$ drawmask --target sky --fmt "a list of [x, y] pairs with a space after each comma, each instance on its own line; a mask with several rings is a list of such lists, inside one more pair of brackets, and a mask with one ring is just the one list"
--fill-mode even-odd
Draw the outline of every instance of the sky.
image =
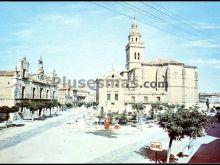
[[[30, 64], [30, 72], [35, 73], [37, 69], [38, 61], [41, 55], [44, 62], [44, 69], [46, 74], [51, 74], [54, 68], [60, 78], [65, 76], [69, 79], [95, 79], [101, 76], [113, 68], [118, 71], [124, 70], [126, 61], [125, 47], [127, 43], [129, 33], [131, 28], [132, 18], [135, 17], [138, 23], [139, 29], [145, 44], [145, 61], [149, 62], [157, 58], [175, 60], [190, 65], [198, 66], [199, 92], [220, 92], [220, 6], [220, 2], [144, 2], [146, 3], [129, 1], [124, 3], [119, 2], [95, 2], [120, 13], [130, 16], [130, 18], [111, 11], [99, 6], [91, 2], [0, 2], [0, 70], [13, 70], [19, 60], [25, 56]], [[168, 16], [176, 18], [175, 20]]]

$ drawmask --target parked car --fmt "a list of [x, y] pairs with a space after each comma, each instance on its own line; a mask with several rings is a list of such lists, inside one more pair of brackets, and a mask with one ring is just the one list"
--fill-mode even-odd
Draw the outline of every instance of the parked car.
[[206, 115], [209, 117], [214, 117], [217, 113], [217, 111], [212, 110], [208, 110], [210, 111], [206, 112]]
[[216, 107], [217, 112], [216, 116], [219, 122], [220, 120], [220, 107]]
[[220, 112], [220, 107], [216, 107], [217, 112]]

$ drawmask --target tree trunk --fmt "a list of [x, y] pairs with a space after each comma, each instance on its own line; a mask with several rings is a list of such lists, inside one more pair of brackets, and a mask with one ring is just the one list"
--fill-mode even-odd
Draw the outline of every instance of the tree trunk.
[[166, 163], [169, 163], [171, 151], [172, 141], [173, 143], [173, 138], [170, 138], [168, 151], [167, 152], [167, 158]]
[[51, 115], [51, 107], [50, 109], [50, 117]]
[[155, 118], [154, 117], [154, 109], [152, 109], [151, 115], [151, 119]]
[[8, 120], [6, 120], [6, 130], [8, 127], [7, 126]]
[[32, 111], [32, 121], [34, 121], [34, 111]]
[[39, 109], [39, 118], [41, 115], [42, 109], [43, 108]]
[[55, 107], [54, 110], [55, 112], [55, 116], [57, 116], [57, 107]]

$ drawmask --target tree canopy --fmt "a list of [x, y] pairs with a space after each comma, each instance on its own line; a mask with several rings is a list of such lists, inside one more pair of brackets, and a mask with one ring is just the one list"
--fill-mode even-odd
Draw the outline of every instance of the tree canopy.
[[199, 111], [199, 107], [195, 106], [192, 107], [188, 109], [185, 109], [184, 106], [178, 105], [168, 105], [167, 103], [166, 107], [166, 111], [163, 113], [159, 115], [159, 119], [158, 123], [161, 128], [165, 129], [166, 133], [167, 132], [170, 139], [167, 157], [167, 163], [169, 163], [171, 150], [172, 142], [174, 140], [180, 140], [186, 137], [194, 138], [202, 136], [203, 134], [204, 129], [206, 129], [209, 124], [208, 119], [206, 115], [203, 111], [201, 112]]
[[132, 108], [137, 110], [138, 112], [144, 109], [145, 107], [143, 103], [134, 103], [132, 106]]
[[208, 120], [208, 119], [205, 113], [204, 112], [200, 112], [196, 106], [190, 109], [184, 109], [184, 108], [180, 106], [181, 107], [176, 106], [177, 110], [175, 113], [174, 108], [169, 107], [165, 113], [161, 114], [160, 113], [160, 118], [158, 123], [160, 127], [161, 127], [167, 131], [170, 138], [172, 138], [174, 140], [179, 140], [185, 137], [185, 136], [189, 136], [191, 138], [195, 138], [202, 135], [203, 129], [207, 128]]

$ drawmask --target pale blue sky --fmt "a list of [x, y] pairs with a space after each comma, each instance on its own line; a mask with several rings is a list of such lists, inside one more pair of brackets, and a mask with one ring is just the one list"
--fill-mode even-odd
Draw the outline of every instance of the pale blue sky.
[[[13, 70], [19, 59], [25, 56], [30, 63], [30, 68], [33, 73], [36, 71], [38, 59], [42, 56], [44, 63], [45, 73], [50, 74], [54, 68], [60, 76], [66, 76], [71, 79], [90, 78], [94, 79], [102, 75], [111, 69], [112, 65], [116, 70], [121, 71], [125, 69], [125, 47], [130, 29], [132, 20], [107, 10], [89, 2], [0, 2], [0, 70]], [[176, 22], [170, 18], [143, 4], [138, 2], [127, 2], [130, 4], [170, 22], [171, 24], [160, 21], [156, 21], [149, 16], [144, 15], [123, 6], [116, 2], [98, 2], [98, 3], [147, 23], [151, 26], [138, 22], [140, 31], [146, 46], [145, 53], [145, 61], [147, 62], [156, 58], [168, 58], [189, 64], [198, 66], [199, 84], [199, 88], [200, 92], [220, 92], [220, 77], [219, 73], [220, 69], [220, 2], [156, 2], [170, 11], [173, 17], [180, 16], [185, 20], [186, 24]], [[160, 9], [155, 3], [146, 2], [147, 4]], [[199, 34], [195, 27], [203, 33]], [[169, 33], [179, 34], [177, 36]], [[165, 9], [160, 10], [167, 12]], [[160, 28], [161, 30], [155, 29]]]

